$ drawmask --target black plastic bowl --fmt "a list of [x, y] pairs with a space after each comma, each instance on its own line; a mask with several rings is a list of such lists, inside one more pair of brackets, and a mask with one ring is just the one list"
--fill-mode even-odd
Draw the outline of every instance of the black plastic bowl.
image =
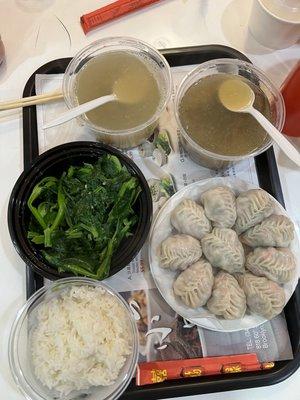
[[142, 247], [148, 236], [152, 218], [152, 202], [150, 190], [146, 181], [142, 173], [133, 161], [119, 151], [112, 147], [101, 143], [81, 141], [64, 144], [53, 148], [39, 156], [29, 169], [23, 172], [17, 181], [12, 191], [9, 202], [8, 211], [8, 225], [11, 238], [14, 245], [18, 253], [28, 266], [32, 267], [37, 273], [49, 279], [56, 279], [71, 276], [75, 276], [71, 273], [60, 273], [53, 267], [46, 262], [40, 252], [38, 246], [33, 244], [27, 237], [27, 232], [30, 216], [30, 212], [27, 206], [27, 201], [34, 187], [43, 177], [51, 175], [57, 177], [71, 165], [82, 165], [83, 162], [93, 163], [100, 157], [105, 154], [112, 154], [118, 157], [121, 163], [126, 166], [130, 173], [138, 179], [142, 190], [133, 208], [138, 216], [138, 220], [132, 231], [133, 234], [121, 242], [119, 247], [113, 256], [109, 275], [113, 275], [127, 265], [132, 260]]

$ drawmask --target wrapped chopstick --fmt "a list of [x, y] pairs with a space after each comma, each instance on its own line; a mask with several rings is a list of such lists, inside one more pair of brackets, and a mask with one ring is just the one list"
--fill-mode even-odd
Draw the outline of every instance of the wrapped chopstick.
[[227, 356], [209, 357], [193, 359], [148, 362], [139, 364], [137, 368], [136, 379], [136, 385], [140, 386], [145, 385], [159, 383], [168, 380], [191, 378], [194, 378], [203, 376], [253, 371], [272, 368], [275, 364], [272, 362], [264, 363], [260, 363], [255, 353], [250, 354], [232, 355]]
[[84, 14], [80, 19], [81, 25], [85, 34], [91, 30], [107, 22], [122, 16], [129, 13], [137, 10], [162, 0], [119, 0], [110, 4], [87, 14]]

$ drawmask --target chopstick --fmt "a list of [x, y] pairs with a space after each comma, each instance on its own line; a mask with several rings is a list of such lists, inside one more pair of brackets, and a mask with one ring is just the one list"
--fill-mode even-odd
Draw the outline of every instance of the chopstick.
[[64, 97], [61, 91], [53, 91], [55, 92], [46, 93], [46, 94], [27, 97], [21, 99], [2, 102], [0, 102], [0, 111], [13, 109], [23, 107], [47, 103], [52, 101], [56, 101]]
[[85, 34], [87, 34], [90, 30], [95, 28], [102, 24], [137, 10], [155, 3], [162, 0], [118, 0], [87, 14], [84, 14], [80, 19], [81, 25]]

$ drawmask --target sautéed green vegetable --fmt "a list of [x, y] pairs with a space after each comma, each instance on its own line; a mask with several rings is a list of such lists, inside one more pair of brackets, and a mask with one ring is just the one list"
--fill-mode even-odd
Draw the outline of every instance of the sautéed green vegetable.
[[46, 261], [60, 272], [66, 271], [100, 280], [108, 276], [112, 257], [122, 240], [131, 234], [131, 230], [137, 221], [133, 206], [141, 190], [137, 179], [130, 174], [126, 167], [122, 166], [118, 158], [112, 155], [104, 155], [94, 165], [86, 163], [81, 166], [70, 166], [68, 170], [63, 172], [60, 178], [50, 176], [43, 179], [35, 186], [27, 202], [31, 215], [27, 237], [34, 243], [41, 246], [41, 252]]

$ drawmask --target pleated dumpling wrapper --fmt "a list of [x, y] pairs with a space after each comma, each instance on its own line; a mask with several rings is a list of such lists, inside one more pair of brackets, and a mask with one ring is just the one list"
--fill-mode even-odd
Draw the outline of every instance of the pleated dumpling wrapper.
[[198, 204], [194, 201], [190, 199], [184, 199], [175, 207], [171, 214], [171, 223], [179, 233], [187, 234], [192, 236], [200, 240], [205, 234], [211, 231], [211, 224], [204, 212], [203, 207]]
[[292, 280], [295, 274], [296, 270], [296, 262], [293, 253], [287, 248], [259, 247], [247, 255], [246, 260], [246, 268], [254, 274], [258, 276], [264, 276], [269, 279], [281, 284], [287, 283]]
[[247, 230], [240, 238], [242, 242], [251, 247], [288, 247], [291, 243], [294, 238], [294, 225], [292, 221], [287, 217], [283, 215], [279, 215], [273, 214], [262, 221], [262, 222]]
[[212, 266], [223, 269], [230, 273], [240, 272], [244, 272], [244, 266], [245, 258], [244, 251], [243, 247], [238, 238], [236, 232], [231, 229], [225, 228], [214, 228], [212, 232], [204, 236], [201, 241], [202, 249], [205, 256], [212, 265]]
[[246, 296], [246, 301], [250, 311], [263, 317], [269, 320], [273, 318], [281, 313], [285, 304], [285, 294], [283, 289], [276, 283], [264, 277], [259, 277], [247, 272], [244, 274], [236, 274], [236, 277], [241, 287], [244, 291]]
[[176, 235], [170, 236], [161, 243], [160, 250], [160, 266], [163, 268], [168, 268], [172, 270], [183, 270], [194, 263], [199, 260], [202, 254], [202, 251], [200, 243], [198, 240], [191, 236], [183, 234]]
[[174, 294], [179, 297], [185, 305], [192, 308], [196, 308], [205, 305], [208, 299], [210, 298], [214, 281], [213, 273], [212, 268], [208, 261], [202, 258], [198, 261], [179, 274], [173, 285]]
[[237, 210], [237, 218], [235, 228], [238, 234], [243, 232], [255, 225], [259, 223], [264, 219], [271, 215], [274, 211], [274, 203], [272, 199], [268, 194], [268, 193], [261, 189], [252, 189], [247, 191], [243, 192], [238, 196], [236, 200]]
[[215, 277], [213, 288], [212, 295], [207, 304], [207, 307], [210, 312], [217, 316], [221, 316], [225, 319], [230, 320], [243, 318], [246, 310], [246, 297], [244, 292], [239, 285], [237, 281], [233, 276], [228, 273], [221, 271]]
[[232, 190], [228, 187], [223, 186], [219, 186], [205, 191], [201, 196], [201, 200], [203, 204], [206, 216], [212, 221], [214, 227], [218, 227], [231, 228], [235, 223], [237, 215], [236, 210], [236, 199], [234, 194]]

